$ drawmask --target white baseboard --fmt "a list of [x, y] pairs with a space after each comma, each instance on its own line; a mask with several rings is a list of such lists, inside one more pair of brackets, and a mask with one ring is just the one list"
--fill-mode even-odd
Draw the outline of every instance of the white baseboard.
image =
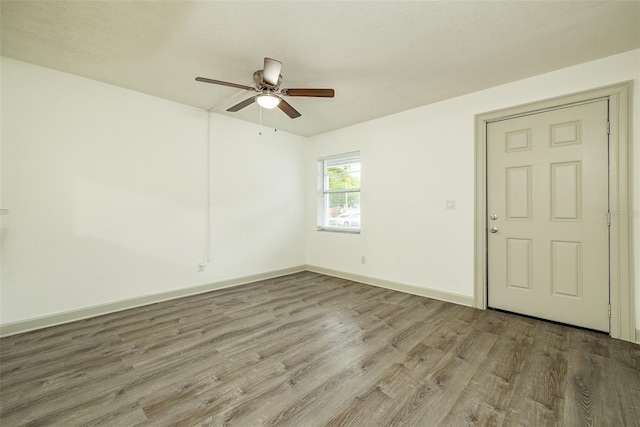
[[[8, 336], [107, 314], [169, 300], [235, 286], [282, 276], [307, 270], [314, 272], [328, 275], [388, 289], [440, 300], [466, 306], [474, 306], [474, 301], [473, 297], [405, 284], [382, 279], [349, 273], [311, 265], [302, 265], [294, 267], [247, 276], [186, 288], [132, 298], [39, 317], [0, 325], [0, 337]], [[636, 341], [640, 336], [640, 331], [636, 330]]]
[[[309, 271], [397, 291], [471, 307], [475, 304], [474, 297], [427, 288], [366, 276], [310, 265], [302, 265], [294, 267], [225, 280], [207, 284], [128, 299], [39, 317], [0, 325], [0, 337], [8, 336], [80, 320], [160, 302], [236, 286], [287, 275], [304, 271]], [[635, 342], [640, 344], [640, 329], [635, 328]]]
[[306, 270], [305, 265], [278, 270], [196, 286], [122, 300], [54, 314], [0, 325], [0, 337], [8, 336], [93, 317], [142, 306], [192, 295], [198, 294], [273, 278], [304, 271]]
[[466, 306], [473, 307], [475, 302], [474, 297], [427, 288], [382, 279], [329, 269], [322, 267], [311, 265], [307, 265], [306, 270], [327, 275], [346, 279], [366, 284], [397, 291], [416, 295]]
[[[473, 297], [376, 278], [326, 268], [312, 265], [302, 265], [294, 267], [252, 275], [181, 289], [133, 298], [39, 317], [0, 325], [0, 337], [8, 336], [31, 331], [133, 308], [183, 297], [241, 285], [304, 271], [309, 271], [397, 291], [453, 303], [466, 306], [473, 307], [475, 302]], [[640, 345], [640, 329], [635, 328], [635, 342]]]

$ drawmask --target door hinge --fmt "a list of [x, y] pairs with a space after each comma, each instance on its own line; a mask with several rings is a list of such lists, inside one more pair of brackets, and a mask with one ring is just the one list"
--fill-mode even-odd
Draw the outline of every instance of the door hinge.
[[610, 211], [608, 211], [606, 215], [607, 217], [607, 225], [610, 226], [611, 226], [611, 218], [612, 216]]
[[608, 120], [606, 125], [607, 133], [608, 134], [610, 134], [610, 123]]
[[608, 318], [611, 318], [611, 305], [608, 305]]

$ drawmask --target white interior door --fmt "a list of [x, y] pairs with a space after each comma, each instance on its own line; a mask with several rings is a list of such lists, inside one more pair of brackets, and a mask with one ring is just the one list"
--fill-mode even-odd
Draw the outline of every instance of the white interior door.
[[609, 331], [608, 162], [608, 100], [600, 101], [489, 123], [487, 129], [488, 305], [491, 307], [603, 331]]

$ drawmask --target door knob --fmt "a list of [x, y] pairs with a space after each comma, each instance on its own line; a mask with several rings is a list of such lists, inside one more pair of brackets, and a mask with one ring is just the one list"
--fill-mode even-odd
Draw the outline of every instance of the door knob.
[[492, 227], [490, 230], [491, 233], [496, 233], [498, 232], [498, 228], [496, 227]]

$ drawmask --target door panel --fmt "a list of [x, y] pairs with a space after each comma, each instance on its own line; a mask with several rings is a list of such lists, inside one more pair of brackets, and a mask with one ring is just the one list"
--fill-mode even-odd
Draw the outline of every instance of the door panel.
[[608, 306], [609, 302], [608, 226], [608, 139], [607, 130], [608, 102], [604, 100], [487, 124], [487, 194], [488, 218], [493, 214], [498, 218], [488, 220], [487, 228], [497, 227], [497, 231], [488, 234], [488, 305], [492, 307], [609, 332]]
[[532, 291], [532, 273], [533, 269], [531, 263], [532, 256], [531, 243], [531, 239], [519, 239], [507, 238], [507, 286]]
[[531, 220], [531, 214], [530, 210], [531, 202], [531, 166], [524, 166], [522, 167], [511, 167], [506, 169], [507, 175], [507, 218], [512, 221], [519, 220]]

